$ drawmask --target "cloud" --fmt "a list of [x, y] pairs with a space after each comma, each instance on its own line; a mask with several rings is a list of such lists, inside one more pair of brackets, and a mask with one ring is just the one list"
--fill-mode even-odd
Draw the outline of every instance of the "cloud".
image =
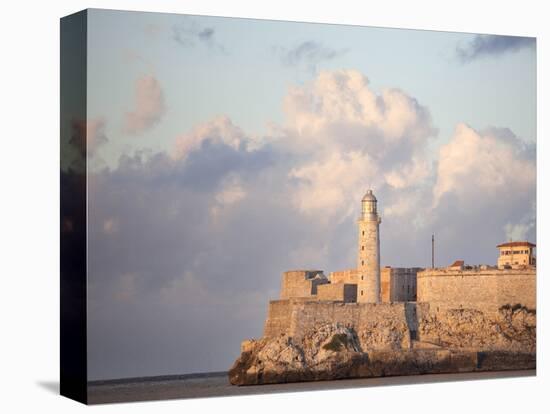
[[305, 213], [318, 213], [324, 220], [332, 220], [336, 217], [345, 218], [357, 211], [357, 205], [351, 200], [354, 194], [356, 201], [369, 182], [376, 181], [376, 175], [378, 171], [378, 165], [367, 153], [355, 152], [347, 152], [345, 153], [335, 153], [323, 159], [294, 168], [289, 172], [289, 177], [296, 179], [299, 184], [293, 194], [294, 205], [301, 211]]
[[82, 120], [72, 120], [72, 134], [69, 143], [79, 152], [81, 156], [94, 155], [98, 147], [99, 147], [109, 141], [105, 133], [105, 127], [106, 123], [103, 118], [97, 118], [93, 119], [90, 119], [86, 121]]
[[235, 204], [241, 202], [247, 195], [246, 189], [244, 189], [242, 181], [239, 175], [234, 174], [226, 177], [223, 181], [221, 190], [214, 197], [215, 200], [209, 211], [213, 220], [218, 220], [223, 213], [225, 209], [230, 208]]
[[425, 159], [426, 144], [437, 132], [431, 122], [429, 111], [412, 97], [397, 89], [387, 89], [378, 94], [371, 90], [368, 79], [358, 71], [343, 70], [339, 71], [322, 71], [314, 81], [304, 86], [291, 88], [284, 101], [284, 109], [287, 116], [283, 144], [294, 152], [310, 154], [311, 161], [306, 160], [291, 170], [290, 176], [299, 180], [294, 198], [296, 204], [302, 211], [319, 212], [325, 217], [347, 217], [356, 209], [356, 202], [367, 188], [372, 187], [377, 191], [417, 187], [430, 173], [430, 166]]
[[125, 121], [125, 132], [129, 134], [136, 135], [141, 133], [151, 128], [161, 120], [166, 110], [165, 105], [164, 94], [158, 81], [153, 75], [146, 75], [136, 80], [135, 87], [135, 94], [134, 109], [126, 114]]
[[202, 26], [194, 20], [187, 18], [172, 27], [173, 34], [173, 38], [180, 46], [187, 47], [193, 47], [201, 45], [206, 47], [211, 50], [226, 53], [226, 50], [224, 46], [216, 40], [215, 29], [211, 27], [204, 27]]
[[[214, 137], [212, 131], [206, 128], [207, 139], [198, 138], [203, 144], [186, 153], [185, 158], [176, 158], [163, 153], [137, 155], [123, 158], [116, 169], [98, 170], [89, 176], [90, 264], [89, 286], [90, 378], [107, 378], [180, 372], [215, 371], [227, 369], [238, 354], [241, 338], [261, 335], [268, 298], [276, 296], [282, 268], [298, 267], [299, 262], [287, 255], [312, 235], [311, 226], [289, 203], [282, 189], [287, 176], [273, 170], [273, 155], [262, 149], [251, 151]], [[213, 218], [212, 209], [219, 209]]]
[[459, 45], [456, 49], [456, 55], [459, 60], [465, 64], [480, 58], [494, 56], [498, 56], [507, 53], [517, 52], [522, 49], [527, 48], [535, 49], [536, 43], [535, 38], [525, 37], [506, 36], [494, 35], [477, 35], [464, 46]]
[[249, 139], [239, 127], [235, 126], [227, 116], [219, 116], [207, 122], [198, 125], [191, 131], [178, 137], [175, 145], [174, 156], [179, 159], [185, 158], [190, 152], [195, 151], [201, 147], [206, 141], [210, 144], [214, 145], [219, 144], [224, 144], [234, 149], [238, 149], [242, 147], [246, 149]]
[[142, 152], [121, 157], [116, 168], [95, 170], [89, 176], [89, 363], [91, 379], [226, 370], [237, 356], [241, 339], [261, 335], [269, 299], [277, 298], [282, 270], [315, 266], [328, 272], [356, 265], [356, 221], [362, 195], [370, 186], [376, 191], [382, 216], [381, 233], [382, 265], [423, 266], [430, 264], [431, 234], [436, 233], [436, 264], [445, 265], [459, 257], [470, 263], [496, 263], [496, 245], [512, 233], [534, 241], [535, 159], [534, 147], [525, 144], [507, 129], [490, 128], [480, 131], [461, 123], [433, 159], [427, 148], [436, 132], [428, 109], [407, 92], [392, 88], [374, 92], [365, 76], [356, 70], [321, 72], [312, 82], [289, 89], [284, 100], [285, 120], [270, 137], [254, 138], [226, 116], [214, 117], [177, 136], [171, 153]]
[[433, 190], [434, 198], [434, 205], [437, 206], [443, 196], [448, 193], [454, 194], [464, 203], [479, 203], [488, 198], [493, 198], [509, 194], [522, 194], [534, 188], [536, 180], [536, 169], [532, 155], [529, 151], [528, 147], [524, 144], [508, 130], [490, 129], [481, 133], [462, 123], [457, 126], [454, 135], [449, 143], [440, 148], [436, 183]]
[[[336, 146], [340, 148], [365, 148], [371, 150], [388, 150], [403, 145], [414, 145], [424, 143], [428, 137], [436, 133], [431, 123], [431, 117], [427, 108], [419, 104], [417, 100], [398, 89], [385, 89], [379, 95], [369, 88], [369, 79], [356, 70], [339, 70], [337, 71], [322, 71], [314, 81], [303, 86], [291, 88], [284, 100], [284, 108], [289, 125], [296, 133], [295, 138], [308, 145], [314, 141], [323, 146]], [[323, 133], [323, 137], [318, 137], [318, 133]]]
[[445, 259], [438, 264], [444, 264], [461, 257], [471, 263], [493, 262], [496, 255], [495, 245], [507, 240], [512, 233], [525, 239], [534, 240], [536, 236], [536, 226], [529, 226], [529, 220], [525, 217], [532, 215], [532, 207], [536, 197], [536, 167], [534, 149], [520, 140], [509, 129], [490, 128], [480, 131], [459, 123], [451, 140], [440, 148], [437, 169], [432, 194], [432, 203], [430, 208], [426, 209], [427, 227], [434, 229], [439, 246], [440, 257]]
[[510, 240], [521, 241], [529, 239], [529, 235], [533, 233], [536, 228], [536, 208], [534, 200], [531, 207], [519, 221], [515, 223], [506, 223], [504, 228], [506, 235], [506, 240]]
[[347, 53], [347, 49], [340, 49], [338, 50], [329, 48], [318, 42], [312, 41], [305, 41], [292, 48], [274, 47], [273, 49], [280, 59], [283, 65], [294, 67], [302, 67], [312, 73], [316, 73], [318, 67], [321, 63], [330, 61]]

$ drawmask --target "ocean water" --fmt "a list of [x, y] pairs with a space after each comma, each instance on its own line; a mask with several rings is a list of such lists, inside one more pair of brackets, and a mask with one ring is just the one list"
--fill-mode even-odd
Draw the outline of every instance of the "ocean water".
[[103, 381], [93, 381], [88, 383], [88, 396], [90, 404], [97, 404], [170, 399], [201, 398], [227, 396], [293, 392], [355, 388], [441, 382], [494, 379], [532, 376], [536, 375], [536, 370], [519, 370], [517, 371], [498, 371], [467, 373], [441, 374], [430, 374], [407, 376], [349, 379], [338, 380], [246, 386], [234, 386], [229, 383], [227, 373], [223, 372], [166, 376], [133, 378]]

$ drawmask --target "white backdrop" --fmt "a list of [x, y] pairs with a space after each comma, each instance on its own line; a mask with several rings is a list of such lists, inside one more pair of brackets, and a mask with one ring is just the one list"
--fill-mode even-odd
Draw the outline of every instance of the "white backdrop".
[[0, 348], [0, 406], [3, 412], [42, 410], [62, 413], [85, 409], [81, 405], [57, 395], [58, 382], [59, 226], [58, 119], [59, 97], [59, 17], [88, 7], [200, 14], [412, 28], [537, 36], [538, 68], [538, 240], [538, 374], [536, 378], [510, 379], [289, 394], [125, 404], [96, 407], [100, 412], [118, 412], [129, 409], [135, 412], [208, 412], [218, 410], [225, 412], [256, 410], [263, 412], [310, 410], [321, 412], [382, 410], [391, 412], [401, 410], [446, 413], [483, 412], [543, 412], [548, 379], [548, 355], [544, 350], [549, 329], [544, 297], [548, 297], [547, 260], [548, 220], [543, 216], [548, 209], [548, 190], [543, 189], [548, 175], [548, 165], [543, 162], [549, 155], [546, 140], [548, 133], [548, 102], [549, 46], [548, 11], [544, 10], [544, 2], [525, 0], [505, 5], [503, 1], [456, 0], [444, 2], [435, 0], [395, 1], [385, 0], [374, 4], [345, 0], [324, 3], [289, 0], [266, 1], [224, 0], [58, 0], [54, 2], [19, 0], [3, 3], [0, 19], [0, 57], [1, 61], [0, 92], [1, 117], [0, 186], [1, 201], [0, 218], [1, 331]]

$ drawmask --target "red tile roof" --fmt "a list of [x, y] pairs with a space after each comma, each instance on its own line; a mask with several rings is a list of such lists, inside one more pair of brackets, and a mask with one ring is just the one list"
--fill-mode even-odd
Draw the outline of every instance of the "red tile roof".
[[523, 246], [536, 247], [536, 245], [527, 241], [513, 241], [515, 242], [510, 242], [504, 243], [497, 245], [497, 248], [504, 247], [516, 247]]
[[462, 266], [464, 265], [464, 261], [462, 260], [457, 260], [449, 267], [457, 267]]

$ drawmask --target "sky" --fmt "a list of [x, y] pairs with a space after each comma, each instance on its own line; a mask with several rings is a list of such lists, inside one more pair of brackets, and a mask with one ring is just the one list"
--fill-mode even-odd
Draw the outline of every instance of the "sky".
[[90, 10], [88, 17], [88, 121], [88, 328], [89, 380], [227, 370], [238, 355], [241, 340], [261, 336], [269, 299], [277, 299], [282, 271], [295, 268], [321, 268], [327, 272], [355, 267], [357, 227], [361, 196], [371, 187], [376, 194], [381, 216], [381, 264], [399, 267], [430, 266], [431, 234], [436, 238], [436, 265], [444, 266], [459, 258], [470, 264], [496, 264], [498, 243], [512, 239], [536, 241], [536, 46], [533, 38], [148, 13]]

